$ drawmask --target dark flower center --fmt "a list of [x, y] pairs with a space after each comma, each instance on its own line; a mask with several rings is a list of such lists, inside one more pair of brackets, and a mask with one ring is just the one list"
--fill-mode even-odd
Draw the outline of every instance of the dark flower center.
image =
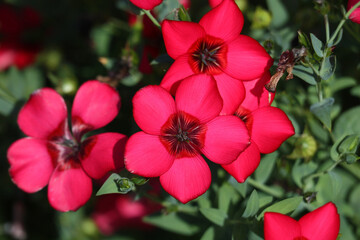
[[161, 130], [160, 140], [170, 153], [171, 154], [179, 158], [184, 157], [192, 157], [198, 155], [204, 144], [206, 128], [198, 119], [184, 112], [179, 112], [170, 116], [167, 122], [163, 126]]
[[226, 59], [227, 50], [227, 46], [224, 41], [218, 38], [206, 35], [208, 36], [199, 39], [190, 47], [189, 51], [189, 63], [192, 69], [196, 73], [205, 73], [213, 75], [222, 73], [222, 69], [226, 67], [227, 63], [227, 57]]

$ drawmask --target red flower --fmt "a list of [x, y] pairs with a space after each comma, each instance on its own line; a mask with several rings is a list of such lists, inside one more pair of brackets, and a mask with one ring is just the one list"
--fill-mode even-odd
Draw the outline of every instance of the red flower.
[[21, 130], [28, 136], [13, 143], [8, 150], [7, 156], [10, 164], [9, 171], [12, 179], [17, 186], [28, 193], [37, 192], [48, 184], [48, 196], [50, 204], [56, 209], [60, 211], [76, 210], [89, 200], [92, 190], [91, 178], [99, 179], [110, 170], [121, 167], [123, 150], [127, 136], [116, 133], [104, 133], [91, 136], [84, 140], [82, 138], [85, 133], [102, 127], [109, 123], [117, 115], [120, 104], [120, 97], [116, 91], [108, 85], [97, 81], [88, 81], [81, 86], [75, 97], [71, 115], [72, 129], [72, 134], [68, 127], [67, 110], [64, 100], [57, 92], [49, 88], [43, 88], [33, 93], [28, 101], [21, 110], [18, 117], [18, 123]]
[[130, 0], [130, 2], [131, 2], [138, 7], [146, 10], [150, 10], [157, 6], [161, 4], [163, 0]]
[[162, 30], [166, 48], [169, 55], [176, 60], [167, 72], [162, 81], [161, 86], [174, 93], [180, 81], [186, 77], [200, 73], [214, 76], [219, 91], [224, 103], [221, 114], [233, 114], [244, 98], [244, 86], [241, 80], [252, 80], [263, 75], [266, 70], [272, 65], [273, 61], [266, 51], [256, 40], [244, 35], [240, 35], [244, 20], [241, 12], [233, 0], [224, 0], [220, 5], [210, 11], [200, 20], [199, 24], [190, 22], [164, 20], [162, 24]]
[[[354, 22], [360, 24], [360, 7], [358, 7], [350, 14], [349, 19]], [[349, 0], [347, 6], [347, 10], [349, 11], [355, 4], [359, 2], [359, 0]]]
[[274, 95], [269, 96], [269, 92], [264, 87], [265, 83], [269, 81], [270, 77], [270, 73], [267, 72], [260, 80], [256, 80], [244, 82], [246, 91], [246, 98], [236, 111], [234, 116], [237, 116], [244, 121], [250, 136], [250, 146], [243, 151], [234, 162], [227, 165], [221, 165], [228, 172], [239, 182], [244, 182], [257, 168], [260, 162], [260, 153], [270, 153], [276, 150], [288, 138], [294, 134], [294, 129], [291, 122], [283, 111], [277, 108], [270, 106]]
[[213, 8], [220, 4], [222, 1], [223, 0], [209, 0], [209, 5]]
[[264, 221], [264, 230], [265, 240], [336, 240], [339, 232], [340, 224], [340, 219], [335, 205], [331, 202], [305, 215], [298, 221], [295, 220], [288, 216], [282, 214], [270, 212], [265, 213]]
[[143, 131], [137, 133], [131, 136], [126, 146], [125, 153], [125, 166], [131, 172], [146, 177], [160, 177], [160, 182], [165, 190], [180, 201], [185, 203], [203, 194], [211, 184], [211, 176], [209, 167], [201, 156], [201, 152], [213, 162], [220, 164], [230, 164], [248, 144], [249, 138], [245, 125], [240, 119], [234, 116], [218, 116], [222, 108], [222, 100], [217, 90], [215, 81], [210, 75], [198, 74], [184, 80], [180, 85], [176, 93], [175, 101], [166, 90], [158, 86], [148, 86], [137, 92], [133, 99], [134, 119]]

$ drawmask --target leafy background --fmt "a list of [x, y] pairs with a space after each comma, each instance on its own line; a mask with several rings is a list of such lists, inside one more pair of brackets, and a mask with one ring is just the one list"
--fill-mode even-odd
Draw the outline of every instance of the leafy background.
[[[263, 156], [259, 168], [245, 183], [239, 184], [223, 170], [214, 164], [209, 163], [212, 171], [212, 185], [206, 194], [184, 206], [162, 191], [157, 200], [163, 205], [162, 210], [144, 218], [144, 221], [156, 227], [145, 230], [120, 229], [112, 236], [101, 235], [92, 218], [96, 198], [95, 193], [101, 186], [95, 183], [93, 198], [77, 212], [62, 213], [54, 211], [48, 203], [46, 189], [34, 194], [27, 194], [18, 189], [11, 181], [8, 172], [9, 165], [6, 158], [6, 152], [11, 143], [24, 136], [17, 126], [16, 119], [20, 108], [34, 90], [45, 86], [52, 87], [62, 94], [70, 105], [78, 86], [90, 79], [105, 79], [115, 85], [122, 98], [121, 112], [113, 122], [101, 131], [114, 131], [130, 135], [139, 130], [132, 118], [131, 98], [138, 89], [149, 84], [158, 84], [172, 60], [166, 55], [161, 36], [152, 38], [153, 44], [159, 48], [159, 56], [152, 63], [152, 73], [140, 73], [139, 67], [144, 48], [151, 41], [142, 36], [143, 25], [140, 19], [131, 27], [128, 22], [130, 10], [137, 15], [141, 12], [125, 0], [111, 0], [107, 1], [85, 0], [72, 1], [8, 0], [4, 2], [20, 7], [31, 6], [42, 15], [42, 22], [32, 36], [42, 47], [35, 64], [20, 70], [15, 67], [0, 72], [0, 180], [0, 239], [23, 239], [25, 232], [28, 239], [220, 239], [263, 239], [263, 215], [265, 211], [281, 212], [297, 219], [306, 213], [330, 201], [336, 204], [341, 217], [340, 240], [360, 240], [360, 166], [358, 160], [360, 101], [360, 26], [347, 20], [344, 26], [341, 41], [332, 48], [331, 56], [319, 56], [325, 49], [325, 31], [323, 14], [328, 14], [331, 33], [342, 18], [342, 5], [346, 6], [346, 1], [335, 0], [323, 1], [300, 0], [296, 1], [268, 0], [237, 1], [245, 16], [245, 25], [242, 33], [251, 36], [263, 44], [277, 63], [282, 52], [295, 47], [300, 47], [301, 43], [307, 47], [308, 55], [304, 62], [310, 62], [320, 69], [322, 61], [326, 62], [320, 80], [307, 64], [295, 65], [294, 79], [286, 81], [282, 79], [278, 85], [274, 105], [285, 111], [293, 122], [296, 134], [281, 146], [276, 152]], [[174, 10], [180, 6], [176, 0], [164, 0], [163, 4], [155, 9], [159, 19], [185, 17]], [[210, 8], [206, 0], [191, 1], [189, 14], [196, 23]], [[316, 85], [321, 82], [324, 100], [319, 102]], [[297, 39], [299, 30], [309, 38], [307, 43]], [[147, 183], [136, 193], [141, 197], [141, 190], [147, 188]]]

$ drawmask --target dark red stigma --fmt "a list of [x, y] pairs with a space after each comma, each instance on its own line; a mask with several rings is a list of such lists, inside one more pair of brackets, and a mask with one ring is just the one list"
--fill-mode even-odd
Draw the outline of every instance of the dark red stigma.
[[190, 48], [188, 52], [189, 54], [189, 63], [192, 69], [196, 73], [205, 73], [213, 75], [222, 73], [222, 69], [226, 67], [227, 63], [227, 59], [226, 57], [228, 49], [227, 46], [223, 40], [218, 38], [206, 35], [206, 36], [197, 40]]
[[170, 153], [178, 158], [185, 157], [193, 157], [199, 154], [201, 149], [203, 148], [205, 136], [206, 129], [205, 125], [201, 124], [199, 120], [195, 117], [191, 115], [184, 112], [179, 112], [170, 116], [167, 122], [162, 126], [161, 131], [160, 140]]

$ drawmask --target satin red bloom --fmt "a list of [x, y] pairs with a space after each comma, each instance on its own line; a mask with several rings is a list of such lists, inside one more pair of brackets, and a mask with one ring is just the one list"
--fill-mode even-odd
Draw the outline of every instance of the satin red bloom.
[[244, 35], [240, 35], [244, 21], [241, 11], [233, 0], [224, 0], [223, 2], [203, 16], [198, 24], [190, 22], [163, 20], [162, 27], [163, 36], [167, 52], [175, 61], [165, 75], [160, 85], [174, 94], [180, 81], [186, 77], [196, 74], [201, 74], [212, 75], [216, 81], [217, 86], [224, 103], [221, 115], [233, 114], [245, 96], [244, 86], [241, 80], [251, 80], [261, 77], [271, 66], [273, 61], [269, 55], [261, 45], [255, 40], [250, 37]]
[[198, 74], [185, 79], [179, 86], [174, 100], [168, 91], [159, 86], [149, 86], [142, 89], [135, 94], [133, 101], [133, 107], [134, 119], [143, 131], [136, 133], [130, 137], [125, 150], [125, 166], [132, 173], [146, 177], [160, 177], [160, 183], [166, 191], [180, 201], [185, 203], [201, 195], [209, 188], [211, 181], [210, 169], [201, 155], [202, 153], [210, 160], [219, 164], [229, 164], [248, 146], [249, 136], [244, 123], [238, 118], [234, 116], [219, 116], [222, 106], [222, 101], [217, 89], [215, 80], [210, 75]]
[[80, 87], [75, 97], [71, 113], [72, 131], [68, 128], [67, 108], [63, 99], [54, 89], [46, 88], [35, 91], [19, 113], [18, 120], [19, 127], [28, 137], [18, 140], [12, 144], [8, 150], [7, 157], [10, 164], [9, 172], [14, 183], [25, 192], [31, 193], [36, 192], [48, 185], [48, 198], [51, 206], [60, 211], [76, 210], [88, 201], [92, 192], [92, 183], [91, 178], [99, 179], [109, 171], [119, 168], [123, 166], [123, 153], [126, 140], [126, 136], [118, 133], [102, 133], [83, 139], [84, 133], [103, 127], [113, 120], [118, 113], [120, 105], [120, 97], [115, 89], [106, 84], [95, 81], [88, 81]]
[[276, 150], [284, 141], [295, 133], [294, 128], [291, 122], [283, 111], [275, 107], [270, 106], [274, 96], [274, 94], [270, 94], [264, 87], [265, 83], [268, 82], [271, 76], [268, 71], [262, 78], [258, 80], [248, 81], [244, 82], [246, 91], [246, 98], [236, 111], [235, 116], [239, 117], [245, 124], [249, 132], [250, 138], [250, 145], [238, 157], [235, 161], [222, 167], [229, 173], [239, 182], [244, 182], [256, 169], [260, 163], [261, 153], [270, 153]]
[[131, 4], [132, 3], [138, 7], [146, 10], [150, 10], [157, 6], [161, 4], [163, 0], [130, 0]]
[[337, 239], [340, 227], [340, 218], [335, 205], [331, 202], [305, 215], [298, 221], [295, 220], [288, 216], [279, 213], [267, 212], [264, 217], [264, 230], [265, 240], [335, 240]]
[[[350, 14], [349, 19], [354, 22], [360, 24], [360, 7], [358, 7]], [[359, 2], [359, 0], [349, 0], [347, 6], [347, 11], [349, 11], [355, 4]]]

